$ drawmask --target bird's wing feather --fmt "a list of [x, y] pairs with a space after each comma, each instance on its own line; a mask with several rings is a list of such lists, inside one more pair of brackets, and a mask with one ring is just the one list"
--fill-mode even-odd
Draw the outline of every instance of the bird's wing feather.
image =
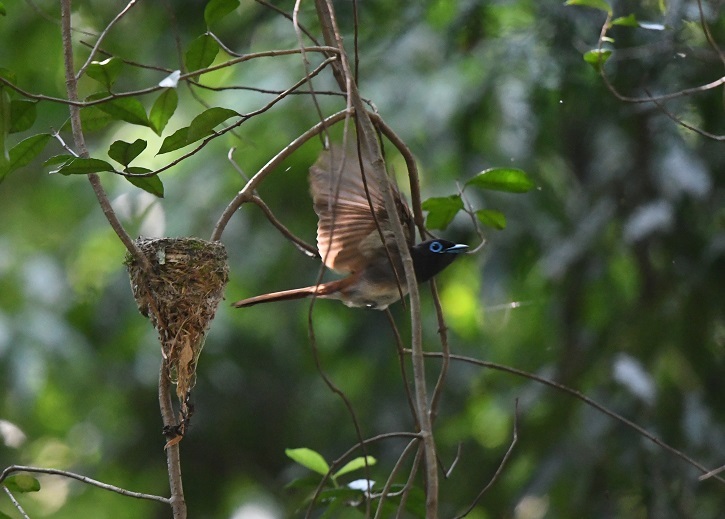
[[[310, 186], [316, 212], [319, 219], [317, 236], [318, 250], [326, 266], [340, 272], [357, 272], [370, 263], [370, 256], [384, 250], [371, 208], [371, 203], [381, 229], [386, 237], [386, 243], [392, 243], [388, 236], [392, 235], [381, 189], [374, 177], [370, 160], [363, 160], [365, 179], [364, 185], [357, 150], [354, 146], [346, 153], [339, 145], [323, 151], [317, 161], [310, 169]], [[410, 237], [410, 212], [395, 189], [401, 218]], [[366, 194], [365, 184], [370, 198]]]

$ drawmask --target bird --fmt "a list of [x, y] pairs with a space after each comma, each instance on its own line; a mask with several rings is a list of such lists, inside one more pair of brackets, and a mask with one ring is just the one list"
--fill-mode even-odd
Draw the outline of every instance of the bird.
[[[347, 306], [383, 310], [408, 293], [402, 261], [385, 205], [382, 188], [373, 174], [372, 161], [358, 152], [357, 146], [344, 147], [333, 144], [322, 151], [318, 159], [309, 169], [309, 183], [315, 211], [318, 217], [317, 246], [320, 257], [327, 268], [347, 276], [340, 279], [305, 287], [268, 293], [238, 301], [232, 305], [239, 308], [263, 303], [312, 297], [341, 300]], [[390, 187], [409, 248], [417, 282], [421, 283], [429, 280], [453, 262], [461, 253], [468, 251], [468, 246], [441, 239], [430, 239], [414, 245], [415, 230], [411, 211], [392, 181]]]

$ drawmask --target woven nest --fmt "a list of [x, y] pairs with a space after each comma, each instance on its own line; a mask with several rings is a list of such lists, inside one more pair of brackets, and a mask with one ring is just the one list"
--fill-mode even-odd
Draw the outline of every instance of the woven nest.
[[176, 385], [177, 396], [184, 401], [195, 382], [196, 367], [209, 325], [223, 296], [223, 292], [228, 279], [227, 252], [220, 242], [209, 242], [194, 238], [166, 238], [156, 239], [138, 238], [135, 243], [151, 263], [152, 271], [149, 279], [134, 259], [129, 255], [126, 260], [134, 296], [141, 314], [149, 318], [158, 332], [168, 376]]

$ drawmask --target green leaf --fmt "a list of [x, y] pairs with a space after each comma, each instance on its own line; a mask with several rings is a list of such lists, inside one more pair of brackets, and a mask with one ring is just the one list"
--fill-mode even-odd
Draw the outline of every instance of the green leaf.
[[612, 55], [612, 51], [608, 49], [595, 49], [587, 52], [583, 55], [583, 59], [593, 67], [596, 71], [600, 71], [602, 67], [611, 56]]
[[10, 108], [10, 124], [9, 133], [21, 132], [30, 129], [36, 120], [36, 101], [20, 100], [12, 100]]
[[639, 24], [634, 14], [632, 13], [627, 16], [623, 17], [619, 17], [611, 21], [611, 25], [616, 25], [632, 27], [638, 27]]
[[7, 81], [7, 82], [12, 84], [15, 85], [17, 81], [17, 79], [16, 75], [12, 70], [1, 67], [0, 68], [0, 77]]
[[39, 481], [33, 476], [26, 474], [19, 474], [7, 477], [3, 483], [7, 488], [13, 492], [26, 493], [39, 491], [41, 487]]
[[157, 154], [164, 154], [181, 148], [187, 145], [188, 127], [184, 127], [179, 129], [171, 135], [165, 138]]
[[329, 471], [329, 466], [322, 456], [315, 451], [308, 448], [297, 448], [295, 449], [285, 449], [285, 454], [295, 462], [321, 475], [326, 475]]
[[428, 211], [426, 219], [426, 227], [433, 229], [445, 229], [450, 223], [459, 211], [464, 208], [462, 198], [458, 195], [452, 195], [447, 197], [435, 197], [425, 200], [422, 204], [422, 209]]
[[518, 193], [524, 193], [529, 191], [535, 187], [535, 185], [523, 170], [512, 168], [491, 168], [480, 173], [465, 183], [465, 185], [490, 190]]
[[223, 122], [232, 117], [240, 115], [235, 111], [230, 109], [219, 107], [212, 107], [195, 117], [190, 124], [187, 137], [187, 144], [197, 141], [211, 134], [214, 128]]
[[61, 154], [52, 157], [48, 159], [42, 164], [43, 168], [48, 169], [64, 164], [76, 158], [75, 156], [68, 154]]
[[376, 464], [376, 459], [370, 455], [365, 457], [359, 457], [352, 460], [346, 464], [335, 473], [334, 477], [336, 478], [343, 475], [365, 467], [366, 465], [371, 466]]
[[137, 139], [132, 144], [121, 140], [116, 141], [110, 145], [108, 153], [109, 157], [123, 165], [126, 166], [147, 148], [147, 142], [141, 139]]
[[102, 61], [92, 61], [86, 69], [86, 74], [100, 83], [107, 89], [110, 90], [118, 77], [123, 66], [123, 62], [120, 58], [112, 57]]
[[[134, 98], [128, 97], [122, 97], [120, 98], [115, 98], [102, 104], [96, 105], [100, 110], [112, 116], [113, 119], [120, 120], [133, 124], [144, 126], [150, 126], [146, 112], [140, 101]], [[101, 97], [104, 97], [111, 94], [101, 94]], [[100, 96], [96, 95], [92, 98], [97, 98]]]
[[52, 173], [59, 173], [65, 175], [77, 174], [81, 175], [106, 171], [111, 172], [116, 172], [112, 165], [105, 161], [93, 158], [84, 158], [78, 157], [66, 162], [56, 170], [49, 172]]
[[100, 130], [109, 125], [115, 118], [95, 106], [89, 106], [91, 107], [82, 108], [80, 112], [82, 129], [86, 132], [92, 132]]
[[204, 12], [204, 16], [207, 26], [210, 26], [235, 10], [240, 4], [239, 0], [210, 0], [206, 6]]
[[[157, 197], [162, 198], [164, 197], [164, 187], [162, 182], [158, 175], [154, 175], [152, 176], [140, 177], [124, 176], [131, 184], [144, 190]], [[125, 172], [135, 174], [141, 174], [150, 172], [150, 169], [139, 167], [130, 167], [125, 170]]]
[[27, 138], [15, 145], [9, 152], [9, 160], [6, 168], [0, 168], [0, 181], [2, 181], [7, 174], [27, 165], [42, 152], [51, 136], [50, 134], [39, 134]]
[[191, 72], [206, 68], [213, 62], [219, 50], [219, 45], [213, 37], [208, 34], [205, 34], [192, 41], [189, 45], [185, 54], [185, 62], [187, 70]]
[[0, 3], [0, 15], [5, 16], [6, 16], [7, 12], [5, 7], [3, 3], [1, 1]]
[[149, 113], [149, 121], [155, 133], [160, 136], [177, 107], [178, 103], [178, 94], [174, 88], [168, 88], [155, 101]]
[[476, 216], [481, 223], [489, 227], [499, 230], [505, 229], [506, 225], [506, 219], [503, 213], [499, 211], [495, 210], [491, 210], [483, 209], [475, 212]]
[[612, 9], [608, 2], [604, 0], [567, 0], [564, 5], [572, 5], [583, 6], [592, 8], [604, 11], [610, 15], [612, 14]]

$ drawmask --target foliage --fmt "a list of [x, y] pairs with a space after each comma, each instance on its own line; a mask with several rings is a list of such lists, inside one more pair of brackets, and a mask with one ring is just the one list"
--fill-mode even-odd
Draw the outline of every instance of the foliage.
[[[365, 2], [359, 6], [360, 89], [418, 157], [428, 226], [460, 241], [477, 241], [471, 217], [500, 232], [486, 232], [483, 254], [464, 258], [439, 277], [438, 286], [452, 352], [528, 370], [582, 391], [712, 469], [723, 463], [725, 411], [720, 404], [725, 341], [725, 226], [722, 142], [686, 129], [678, 120], [712, 135], [724, 134], [721, 87], [647, 103], [647, 96], [681, 92], [723, 77], [723, 66], [700, 22], [697, 2], [629, 4], [521, 0], [516, 2]], [[12, 463], [69, 468], [126, 488], [165, 495], [168, 487], [156, 396], [159, 350], [154, 331], [136, 309], [122, 264], [123, 247], [109, 228], [83, 175], [98, 171], [118, 213], [133, 235], [207, 235], [230, 200], [251, 175], [320, 118], [304, 89], [270, 102], [307, 73], [299, 55], [278, 55], [245, 61], [247, 54], [299, 45], [291, 22], [262, 4], [214, 0], [201, 5], [140, 2], [107, 35], [80, 79], [81, 115], [91, 158], [73, 157], [67, 106], [52, 99], [65, 98], [57, 5], [0, 3], [0, 315], [0, 468]], [[309, 445], [327, 465], [359, 441], [349, 410], [322, 380], [314, 361], [346, 396], [365, 437], [412, 428], [392, 334], [385, 316], [318, 300], [312, 313], [316, 342], [309, 341], [308, 305], [300, 302], [237, 310], [220, 307], [199, 363], [192, 428], [182, 444], [186, 495], [191, 517], [241, 517], [256, 502], [272, 517], [290, 517], [320, 481], [284, 455], [288, 445]], [[508, 463], [468, 517], [719, 517], [725, 501], [722, 482], [697, 480], [699, 472], [610, 417], [532, 380], [452, 361], [434, 427], [442, 468], [454, 468], [441, 488], [443, 518], [461, 513], [493, 477], [512, 439], [515, 401], [519, 398], [518, 440]], [[231, 264], [228, 299], [315, 282], [319, 263], [297, 252], [250, 203], [236, 213], [224, 236]], [[103, 493], [51, 477], [38, 477], [42, 490], [18, 496], [31, 517], [127, 517], [154, 517], [168, 512], [159, 505]], [[310, 141], [282, 163], [257, 192], [290, 231], [313, 243], [316, 225], [304, 177], [321, 146]], [[359, 468], [379, 492], [408, 440], [388, 437], [365, 447], [377, 463]], [[118, 14], [115, 2], [74, 1], [74, 22], [96, 36]], [[329, 483], [330, 516], [362, 516], [364, 492]], [[528, 171], [525, 194], [492, 191], [486, 175]], [[424, 346], [437, 352], [439, 328], [429, 292], [423, 290]], [[703, 16], [714, 42], [725, 42], [725, 18], [713, 8]], [[82, 66], [97, 38], [79, 32], [75, 38], [77, 67]], [[353, 38], [350, 4], [338, 5], [348, 51]], [[332, 93], [317, 98], [325, 114], [344, 108], [344, 99]], [[419, 480], [406, 505], [413, 518], [425, 504]], [[400, 155], [387, 146], [390, 168], [400, 175], [406, 170]], [[313, 8], [303, 3], [301, 22], [315, 31]], [[336, 90], [326, 71], [314, 81], [320, 91]], [[404, 311], [399, 304], [392, 312], [407, 338]], [[0, 514], [18, 515], [9, 500], [3, 499]], [[390, 488], [401, 491], [409, 464]], [[325, 59], [310, 52], [311, 71]], [[292, 2], [277, 5], [291, 14]]]

